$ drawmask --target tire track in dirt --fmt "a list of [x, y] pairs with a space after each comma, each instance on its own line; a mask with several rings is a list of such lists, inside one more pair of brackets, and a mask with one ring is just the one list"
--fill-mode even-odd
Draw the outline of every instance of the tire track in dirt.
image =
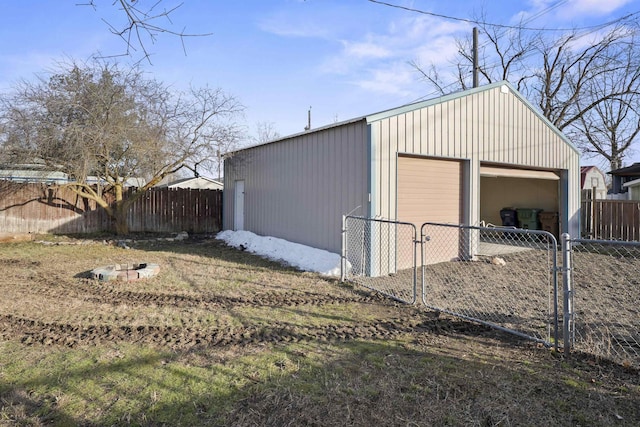
[[244, 346], [265, 343], [274, 343], [312, 341], [343, 342], [361, 339], [383, 340], [390, 339], [407, 332], [434, 332], [438, 329], [434, 321], [435, 316], [423, 315], [408, 316], [373, 322], [365, 322], [357, 324], [335, 324], [319, 326], [296, 326], [282, 322], [276, 321], [268, 325], [254, 325], [243, 327], [220, 329], [200, 329], [189, 327], [158, 326], [96, 325], [83, 326], [59, 323], [50, 323], [9, 315], [0, 315], [0, 338], [17, 340], [26, 345], [63, 346], [71, 348], [82, 345], [96, 345], [108, 342], [124, 342], [156, 345], [176, 349], [186, 349], [197, 347], [230, 346]]
[[383, 303], [388, 300], [375, 293], [350, 296], [339, 296], [308, 294], [296, 292], [269, 292], [257, 293], [252, 296], [224, 296], [212, 294], [197, 295], [179, 294], [167, 294], [129, 291], [103, 286], [92, 286], [87, 284], [71, 285], [62, 283], [49, 287], [44, 287], [37, 293], [41, 295], [59, 298], [67, 296], [94, 303], [115, 305], [124, 304], [135, 306], [152, 304], [157, 307], [168, 306], [174, 307], [225, 308], [255, 306], [276, 306], [283, 307], [337, 305], [344, 304]]

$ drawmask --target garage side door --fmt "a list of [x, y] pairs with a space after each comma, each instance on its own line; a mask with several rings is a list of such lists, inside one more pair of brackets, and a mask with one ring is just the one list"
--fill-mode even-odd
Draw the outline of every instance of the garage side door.
[[[425, 222], [460, 224], [462, 220], [462, 161], [399, 156], [398, 161], [397, 208], [398, 220], [414, 223], [419, 230], [420, 225]], [[458, 257], [459, 253], [459, 235], [456, 229], [440, 228], [429, 230], [430, 239], [429, 246], [429, 258], [424, 262], [431, 263], [449, 261]]]

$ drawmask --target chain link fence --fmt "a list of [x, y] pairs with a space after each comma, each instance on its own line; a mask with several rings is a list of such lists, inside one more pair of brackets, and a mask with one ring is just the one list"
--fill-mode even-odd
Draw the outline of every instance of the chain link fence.
[[571, 261], [570, 294], [572, 310], [571, 315], [571, 330], [574, 350], [585, 352], [629, 366], [640, 368], [640, 242], [629, 242], [574, 239], [570, 241]]
[[551, 346], [556, 344], [559, 340], [557, 269], [557, 243], [555, 237], [548, 232], [503, 228], [489, 228], [425, 223], [420, 230], [423, 242], [421, 277], [422, 281], [422, 301], [427, 307], [481, 323]]
[[417, 301], [417, 273], [416, 228], [412, 223], [407, 223], [347, 216], [344, 221], [343, 228], [343, 258], [342, 273], [343, 279], [349, 280], [368, 288], [379, 292], [401, 302], [412, 304]]
[[546, 231], [425, 223], [419, 228], [409, 223], [346, 216], [343, 225], [342, 280], [349, 280], [403, 302], [415, 304], [420, 293], [422, 304], [428, 308], [487, 325], [557, 348], [563, 343], [564, 352], [581, 351], [631, 367], [640, 368], [640, 242], [632, 242], [572, 239], [564, 234], [560, 251], [555, 237]]

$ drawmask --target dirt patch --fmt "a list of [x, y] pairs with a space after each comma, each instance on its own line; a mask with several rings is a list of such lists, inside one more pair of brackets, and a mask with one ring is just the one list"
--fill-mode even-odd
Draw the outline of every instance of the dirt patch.
[[12, 243], [19, 242], [30, 241], [34, 240], [34, 236], [29, 233], [12, 233], [0, 232], [0, 243]]
[[422, 333], [461, 332], [489, 333], [488, 328], [461, 322], [454, 323], [441, 321], [432, 313], [421, 316], [375, 321], [355, 325], [351, 324], [337, 324], [317, 326], [293, 326], [285, 322], [275, 321], [269, 325], [250, 325], [243, 327], [215, 330], [192, 327], [178, 327], [150, 325], [141, 326], [77, 325], [45, 322], [8, 315], [0, 316], [1, 335], [3, 339], [17, 339], [25, 345], [64, 346], [73, 348], [78, 345], [96, 345], [108, 342], [124, 342], [157, 345], [177, 350], [187, 350], [195, 347], [202, 348], [217, 346], [244, 346], [271, 343], [314, 341], [324, 342], [335, 341], [345, 342], [355, 340], [383, 340], [392, 339], [403, 333]]

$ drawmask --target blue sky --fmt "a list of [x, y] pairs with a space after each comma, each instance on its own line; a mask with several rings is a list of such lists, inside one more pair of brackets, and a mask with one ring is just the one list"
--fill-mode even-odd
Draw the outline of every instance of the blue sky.
[[[302, 131], [307, 122], [307, 110], [312, 109], [312, 128], [395, 107], [434, 96], [407, 62], [434, 63], [444, 71], [455, 53], [454, 39], [470, 33], [473, 24], [418, 13], [361, 0], [183, 0], [183, 5], [171, 14], [171, 21], [156, 22], [170, 29], [195, 34], [212, 33], [205, 37], [193, 37], [185, 40], [186, 55], [179, 38], [161, 34], [155, 43], [146, 42], [153, 64], [141, 63], [157, 79], [180, 88], [189, 85], [219, 87], [238, 98], [247, 107], [243, 122], [251, 133], [259, 122], [271, 123], [282, 136]], [[117, 27], [124, 19], [112, 0], [95, 0], [96, 8], [79, 5], [90, 0], [21, 0], [0, 2], [0, 91], [5, 92], [17, 79], [28, 78], [68, 58], [84, 60], [94, 54], [113, 55], [124, 53], [126, 47], [122, 40], [110, 33], [105, 21]], [[484, 10], [488, 21], [507, 25], [540, 14], [526, 25], [531, 27], [562, 28], [595, 25], [640, 10], [640, 0], [577, 0], [473, 1], [385, 0], [390, 3], [443, 15], [470, 18]], [[140, 59], [140, 52], [120, 59], [123, 64]], [[164, 7], [170, 8], [181, 1], [163, 0]], [[158, 0], [137, 0], [144, 5]]]

